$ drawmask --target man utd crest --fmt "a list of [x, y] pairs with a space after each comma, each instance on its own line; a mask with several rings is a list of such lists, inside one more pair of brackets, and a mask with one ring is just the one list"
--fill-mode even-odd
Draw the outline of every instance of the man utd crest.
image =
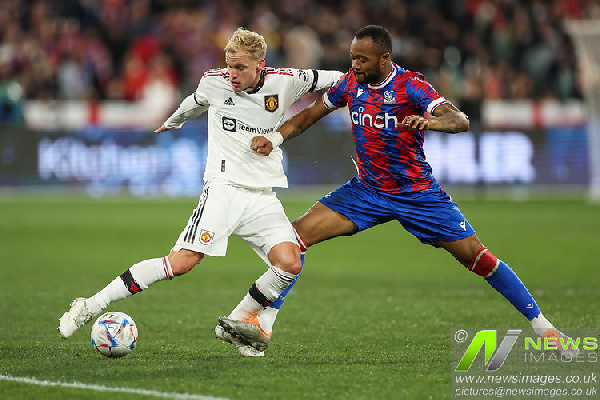
[[207, 231], [202, 229], [199, 235], [199, 239], [200, 243], [205, 244], [205, 245], [210, 244], [213, 240], [214, 236], [214, 232]]
[[264, 97], [265, 103], [265, 109], [270, 112], [274, 112], [278, 108], [279, 104], [278, 99], [278, 95], [276, 94], [274, 95], [268, 95]]

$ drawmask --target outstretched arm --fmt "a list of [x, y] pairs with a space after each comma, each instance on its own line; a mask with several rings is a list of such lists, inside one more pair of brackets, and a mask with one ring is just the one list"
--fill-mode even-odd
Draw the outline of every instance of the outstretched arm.
[[433, 112], [433, 116], [429, 119], [423, 117], [418, 115], [414, 115], [405, 117], [402, 123], [410, 129], [415, 131], [422, 130], [432, 130], [449, 133], [457, 133], [465, 131], [469, 129], [469, 121], [467, 116], [453, 105], [450, 102], [439, 105]]
[[196, 92], [184, 99], [176, 111], [157, 129], [153, 132], [158, 133], [170, 130], [172, 128], [180, 128], [185, 121], [197, 117], [207, 110], [209, 106], [208, 102], [204, 103], [200, 102]]
[[[301, 134], [316, 122], [328, 114], [332, 111], [326, 107], [320, 98], [312, 104], [292, 117], [281, 126], [278, 131], [273, 133], [273, 135], [259, 136], [253, 138], [251, 144], [251, 148], [260, 154], [269, 155], [275, 145], [275, 147], [283, 142]], [[276, 143], [272, 143], [273, 139]]]
[[155, 130], [154, 131], [155, 133], [159, 133], [170, 130], [170, 128], [167, 128], [163, 122], [163, 125], [160, 125], [162, 126]]

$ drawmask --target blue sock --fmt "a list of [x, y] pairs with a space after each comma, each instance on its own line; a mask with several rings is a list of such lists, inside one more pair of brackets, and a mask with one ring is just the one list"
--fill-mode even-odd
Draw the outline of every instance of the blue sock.
[[[289, 292], [296, 283], [300, 276], [301, 271], [295, 279], [280, 295], [276, 300], [272, 302], [272, 303], [268, 306], [276, 309], [280, 309], [285, 299], [285, 298]], [[304, 266], [304, 262], [305, 254], [301, 252], [301, 259], [302, 269]]]
[[535, 317], [540, 314], [540, 310], [535, 301], [523, 283], [509, 266], [500, 260], [498, 267], [492, 276], [486, 279], [489, 284], [500, 293], [520, 312], [530, 321]]

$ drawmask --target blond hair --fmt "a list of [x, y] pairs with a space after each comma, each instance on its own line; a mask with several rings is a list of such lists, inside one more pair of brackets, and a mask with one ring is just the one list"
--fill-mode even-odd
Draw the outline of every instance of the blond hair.
[[243, 52], [248, 53], [250, 58], [256, 60], [261, 60], [265, 58], [267, 47], [264, 37], [257, 33], [240, 27], [233, 34], [228, 41], [224, 49], [226, 53], [232, 53]]

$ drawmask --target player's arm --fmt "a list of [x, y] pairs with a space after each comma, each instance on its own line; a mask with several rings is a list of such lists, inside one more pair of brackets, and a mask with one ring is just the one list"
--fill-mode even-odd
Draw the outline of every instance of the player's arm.
[[333, 85], [344, 75], [342, 72], [333, 70], [313, 70], [314, 76], [314, 81], [309, 92], [325, 92]]
[[333, 111], [326, 107], [320, 98], [312, 104], [295, 115], [283, 124], [277, 132], [264, 136], [258, 136], [253, 138], [251, 144], [251, 148], [257, 152], [265, 155], [269, 155], [273, 148], [288, 140], [301, 134], [316, 122]]
[[402, 123], [410, 129], [415, 131], [432, 130], [449, 133], [457, 133], [465, 131], [469, 129], [470, 124], [467, 116], [459, 110], [450, 102], [445, 102], [436, 107], [431, 118], [427, 119], [418, 115], [413, 115], [405, 117]]
[[321, 99], [317, 99], [314, 103], [304, 109], [285, 122], [279, 129], [280, 134], [282, 135], [285, 141], [300, 135], [315, 123], [333, 111], [325, 106]]
[[468, 130], [470, 125], [468, 117], [451, 103], [447, 102], [440, 105], [435, 109], [431, 118], [427, 119], [418, 115], [414, 115], [405, 117], [402, 123], [410, 129], [415, 131], [432, 130], [449, 133], [458, 133]]
[[162, 125], [162, 126], [154, 131], [155, 133], [159, 133], [170, 130], [172, 128], [180, 128], [186, 121], [197, 117], [207, 110], [209, 107], [208, 100], [197, 91], [184, 99], [178, 108]]

